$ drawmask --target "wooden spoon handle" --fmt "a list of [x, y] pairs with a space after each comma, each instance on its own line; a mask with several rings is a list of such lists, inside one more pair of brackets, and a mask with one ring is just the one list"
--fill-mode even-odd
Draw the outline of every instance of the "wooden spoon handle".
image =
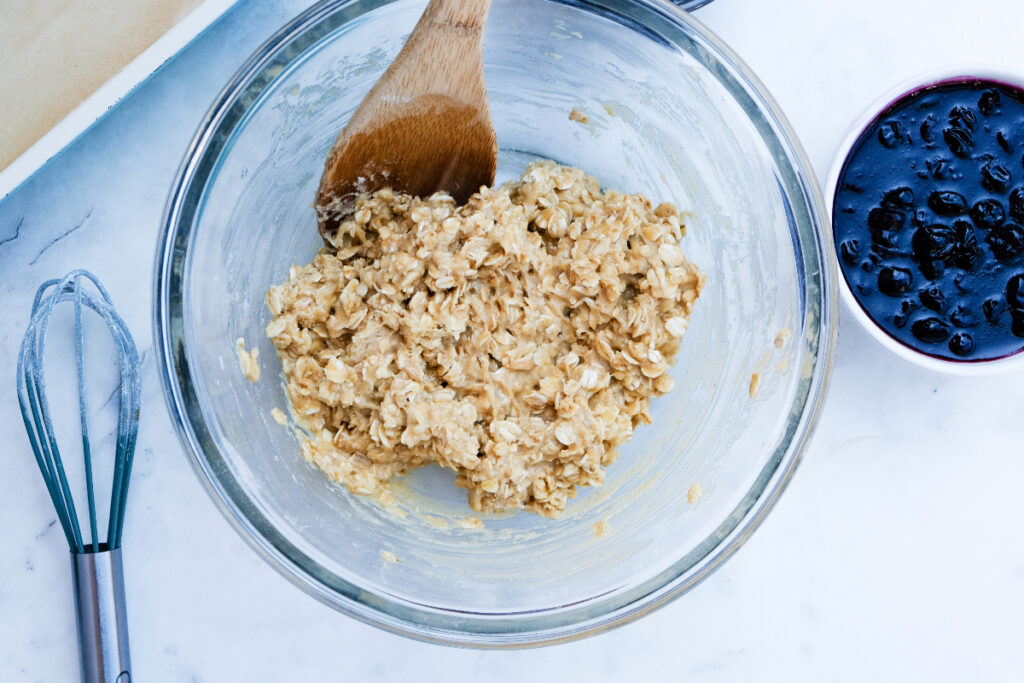
[[[431, 0], [421, 18], [420, 23], [425, 29], [428, 23], [462, 30], [481, 31], [485, 24], [492, 0]], [[417, 29], [421, 28], [418, 24]]]

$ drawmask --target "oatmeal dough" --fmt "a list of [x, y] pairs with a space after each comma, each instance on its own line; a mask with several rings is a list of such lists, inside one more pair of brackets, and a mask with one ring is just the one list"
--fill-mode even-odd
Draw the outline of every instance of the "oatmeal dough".
[[579, 170], [541, 161], [530, 166], [520, 181], [498, 188], [483, 188], [460, 208], [444, 193], [423, 200], [385, 190], [359, 197], [354, 213], [342, 220], [332, 240], [308, 266], [293, 267], [287, 281], [268, 290], [267, 303], [273, 316], [266, 330], [281, 360], [296, 419], [310, 434], [302, 443], [304, 455], [328, 476], [360, 494], [378, 495], [391, 477], [432, 462], [451, 469], [477, 512], [525, 508], [547, 516], [559, 513], [578, 486], [602, 484], [605, 469], [638, 424], [650, 422], [649, 400], [673, 388], [668, 372], [705, 278], [677, 246], [685, 230], [678, 210], [668, 203], [653, 207], [645, 197], [601, 190], [597, 181]]
[[261, 369], [258, 362], [259, 350], [254, 348], [250, 351], [246, 351], [244, 338], [237, 338], [235, 346], [236, 356], [238, 360], [240, 368], [244, 376], [251, 382], [259, 381]]

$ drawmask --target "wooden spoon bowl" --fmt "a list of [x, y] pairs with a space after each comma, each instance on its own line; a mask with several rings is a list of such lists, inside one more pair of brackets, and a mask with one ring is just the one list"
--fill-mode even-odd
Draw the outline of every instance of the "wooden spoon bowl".
[[397, 57], [359, 106], [328, 154], [316, 204], [320, 232], [326, 239], [335, 232], [338, 220], [353, 208], [357, 195], [386, 187], [417, 196], [428, 196], [438, 191], [447, 191], [461, 204], [482, 186], [493, 183], [496, 167], [497, 143], [489, 108], [482, 64], [482, 37], [491, 0], [432, 0]]

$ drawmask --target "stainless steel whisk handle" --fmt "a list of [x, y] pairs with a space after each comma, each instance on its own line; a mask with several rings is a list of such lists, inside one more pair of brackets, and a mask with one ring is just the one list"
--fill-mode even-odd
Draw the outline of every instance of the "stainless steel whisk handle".
[[120, 548], [111, 550], [71, 554], [82, 676], [83, 683], [131, 683], [131, 672], [123, 574]]

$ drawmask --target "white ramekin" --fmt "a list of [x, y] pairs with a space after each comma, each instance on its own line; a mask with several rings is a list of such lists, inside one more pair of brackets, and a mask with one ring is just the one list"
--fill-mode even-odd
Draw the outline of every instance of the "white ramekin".
[[[824, 186], [825, 197], [828, 213], [832, 217], [837, 184], [847, 157], [863, 132], [880, 113], [905, 95], [925, 87], [952, 80], [977, 79], [997, 81], [1024, 90], [1024, 76], [995, 67], [970, 65], [948, 67], [929, 71], [899, 84], [884, 93], [858, 116], [839, 146]], [[840, 295], [847, 309], [871, 337], [893, 353], [923, 368], [942, 373], [961, 376], [981, 376], [1016, 371], [1024, 369], [1024, 350], [999, 359], [976, 361], [961, 361], [947, 360], [928, 355], [905, 344], [890, 335], [869, 316], [856, 297], [840, 267], [839, 287]]]

